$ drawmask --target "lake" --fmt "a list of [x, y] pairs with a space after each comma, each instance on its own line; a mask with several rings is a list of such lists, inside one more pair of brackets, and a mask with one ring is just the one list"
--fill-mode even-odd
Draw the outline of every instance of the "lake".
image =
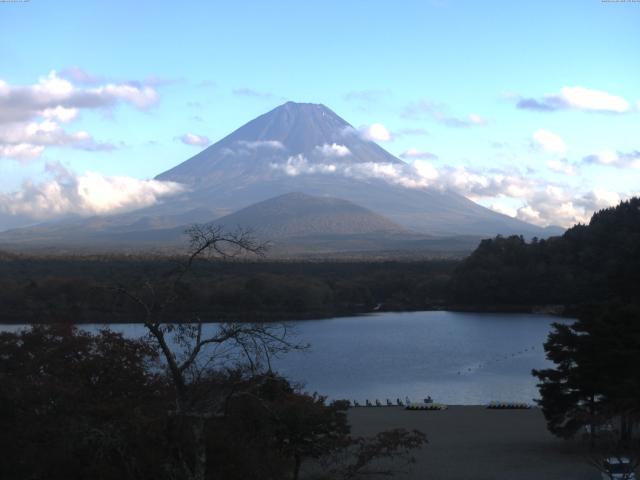
[[[437, 402], [466, 405], [484, 404], [494, 400], [529, 402], [538, 397], [535, 378], [531, 376], [531, 370], [551, 366], [544, 356], [543, 345], [553, 322], [567, 323], [571, 320], [540, 314], [488, 314], [429, 311], [401, 313], [389, 312], [352, 317], [288, 322], [293, 328], [294, 340], [312, 345], [308, 351], [291, 353], [273, 362], [274, 368], [293, 381], [303, 383], [306, 391], [322, 393], [332, 399], [344, 398], [361, 402], [409, 397], [413, 401], [423, 400], [428, 394]], [[144, 335], [143, 325], [110, 325], [130, 337]], [[5, 330], [14, 330], [18, 326], [0, 326]]]
[[538, 397], [535, 378], [531, 374], [531, 369], [548, 367], [552, 364], [545, 358], [543, 345], [553, 322], [568, 322], [568, 320], [546, 315], [514, 314], [486, 314], [431, 311], [403, 313], [383, 313], [358, 317], [298, 322], [296, 332], [300, 339], [311, 343], [311, 352], [291, 354], [277, 363], [278, 369], [291, 379], [305, 381], [308, 389], [336, 398], [346, 398], [364, 403], [364, 399], [392, 399], [408, 397], [413, 401], [422, 399], [429, 395], [436, 401], [451, 404], [483, 404], [493, 400], [529, 402]]

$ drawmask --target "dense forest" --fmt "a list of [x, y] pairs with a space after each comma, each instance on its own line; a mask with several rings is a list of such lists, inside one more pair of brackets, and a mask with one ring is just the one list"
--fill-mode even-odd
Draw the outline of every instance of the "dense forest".
[[576, 307], [607, 302], [638, 303], [640, 280], [640, 198], [633, 198], [614, 207], [596, 212], [588, 225], [577, 225], [566, 231], [564, 235], [543, 240], [534, 239], [528, 243], [522, 237], [514, 236], [483, 240], [477, 249], [456, 268], [450, 283], [450, 300], [453, 304], [484, 308], [516, 306], [521, 307], [540, 305], [558, 305]]
[[[180, 283], [180, 301], [174, 302], [166, 321], [186, 320], [196, 311], [203, 319], [262, 320], [317, 318], [367, 312], [377, 309], [388, 310], [413, 310], [435, 308], [445, 303], [447, 285], [453, 270], [457, 264], [455, 260], [362, 262], [358, 261], [339, 261], [297, 262], [269, 261], [268, 254], [264, 260], [200, 260], [193, 266], [191, 274]], [[147, 282], [157, 283], [172, 275], [181, 259], [164, 257], [91, 256], [65, 257], [44, 257], [4, 254], [0, 259], [0, 302], [3, 306], [0, 321], [5, 323], [50, 322], [136, 322], [136, 311], [127, 300], [116, 294], [119, 286], [135, 286]]]

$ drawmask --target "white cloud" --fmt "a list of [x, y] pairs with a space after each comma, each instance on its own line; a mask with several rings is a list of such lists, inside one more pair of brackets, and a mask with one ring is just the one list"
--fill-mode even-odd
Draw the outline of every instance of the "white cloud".
[[598, 210], [616, 205], [628, 196], [600, 188], [596, 188], [590, 191], [577, 195], [572, 189], [555, 185], [549, 185], [537, 191], [528, 199], [523, 207], [519, 208], [517, 217], [523, 220], [543, 226], [554, 225], [569, 227], [577, 223], [588, 223], [593, 213]]
[[317, 146], [316, 148], [323, 156], [328, 157], [343, 157], [347, 156], [351, 154], [349, 148], [343, 145], [334, 143], [330, 144], [324, 144], [321, 146]]
[[104, 86], [87, 90], [86, 95], [93, 96], [97, 100], [102, 99], [108, 101], [112, 99], [121, 100], [134, 106], [139, 109], [144, 110], [157, 103], [159, 97], [155, 88], [148, 86], [136, 86], [124, 84], [109, 84]]
[[546, 162], [549, 169], [557, 173], [561, 173], [567, 175], [574, 175], [578, 172], [576, 166], [569, 162], [565, 159], [553, 159]]
[[439, 157], [432, 153], [414, 148], [410, 148], [399, 155], [401, 159], [410, 160], [415, 160], [419, 159], [424, 160], [431, 160], [436, 159]]
[[494, 203], [489, 206], [489, 208], [497, 212], [510, 217], [514, 218], [517, 216], [518, 210], [515, 208], [507, 205], [495, 203]]
[[284, 145], [280, 141], [274, 140], [266, 140], [262, 141], [238, 141], [237, 144], [243, 147], [250, 149], [268, 148], [269, 149], [281, 150], [285, 149]]
[[432, 182], [433, 175], [437, 176], [437, 172], [430, 169], [426, 163], [413, 166], [403, 163], [390, 163], [364, 162], [349, 164], [337, 164], [322, 162], [309, 162], [307, 158], [302, 155], [290, 156], [285, 163], [272, 163], [271, 168], [282, 172], [289, 176], [295, 176], [313, 174], [328, 174], [337, 175], [364, 180], [382, 180], [410, 188], [417, 188], [429, 186]]
[[604, 91], [591, 89], [579, 86], [567, 87], [562, 87], [559, 94], [554, 94], [546, 95], [541, 98], [528, 98], [518, 97], [517, 108], [542, 111], [554, 111], [566, 109], [572, 109], [584, 111], [606, 113], [622, 113], [629, 112], [631, 109], [629, 102], [623, 98]]
[[424, 188], [433, 185], [438, 175], [436, 169], [431, 169], [426, 165], [422, 165], [420, 170], [411, 165], [396, 163], [387, 163], [365, 162], [352, 165], [345, 169], [345, 175], [356, 178], [381, 180], [408, 188]]
[[583, 222], [589, 217], [589, 213], [575, 204], [575, 200], [574, 196], [570, 194], [568, 190], [556, 185], [549, 185], [535, 192], [531, 197], [527, 199], [526, 205], [518, 209], [518, 213], [517, 217], [522, 220], [543, 226], [552, 225], [569, 226], [577, 222]]
[[49, 164], [47, 168], [52, 178], [41, 183], [25, 182], [21, 190], [8, 193], [0, 193], [0, 212], [11, 215], [28, 217], [35, 220], [42, 219], [50, 219], [71, 214], [86, 216], [99, 214], [106, 215], [153, 205], [163, 198], [183, 191], [183, 186], [177, 183], [154, 180], [141, 180], [125, 176], [107, 177], [95, 172], [88, 172], [78, 176], [58, 164]]
[[[552, 225], [564, 227], [569, 227], [579, 223], [588, 223], [593, 213], [598, 210], [616, 205], [629, 196], [600, 188], [596, 188], [592, 190], [580, 193], [576, 193], [575, 189], [566, 185], [550, 183], [541, 179], [530, 179], [523, 177], [519, 180], [528, 185], [517, 195], [509, 194], [509, 189], [501, 189], [496, 201], [492, 202], [490, 206], [494, 210], [543, 227]], [[493, 198], [488, 190], [483, 198]], [[521, 203], [519, 207], [512, 207], [513, 202]]]
[[565, 87], [561, 89], [561, 95], [568, 105], [574, 108], [593, 111], [597, 111], [621, 113], [628, 111], [630, 106], [624, 98], [610, 94], [606, 92], [597, 90], [593, 90], [578, 86], [574, 87]]
[[351, 164], [311, 164], [303, 156], [290, 157], [286, 164], [270, 164], [273, 169], [282, 171], [288, 175], [293, 176], [318, 173], [339, 175], [364, 180], [381, 180], [408, 188], [423, 188], [450, 189], [470, 198], [475, 199], [499, 196], [506, 196], [516, 198], [523, 198], [530, 197], [543, 182], [536, 180], [529, 179], [515, 172], [492, 171], [488, 172], [472, 170], [462, 166], [437, 168], [426, 160], [416, 160], [412, 164], [400, 163], [388, 163], [366, 162]]
[[337, 171], [337, 166], [333, 164], [321, 163], [310, 163], [304, 155], [299, 154], [294, 156], [290, 156], [285, 163], [272, 163], [271, 168], [275, 170], [280, 170], [289, 176], [295, 176], [309, 174], [321, 173], [325, 174], [334, 173]]
[[584, 208], [588, 211], [595, 211], [614, 206], [618, 204], [628, 196], [621, 196], [618, 192], [609, 191], [603, 188], [597, 188], [581, 196], [577, 201], [578, 205]]
[[22, 86], [13, 86], [4, 81], [0, 80], [0, 122], [14, 122], [30, 120], [38, 116], [43, 116], [45, 111], [59, 107], [66, 110], [73, 109], [85, 109], [110, 108], [121, 102], [127, 103], [139, 109], [145, 109], [155, 104], [160, 99], [155, 88], [149, 85], [141, 85], [133, 83], [114, 83], [88, 88], [77, 88], [69, 80], [59, 77], [55, 71], [51, 71], [46, 77], [41, 77], [37, 84]]
[[413, 162], [412, 166], [416, 171], [420, 177], [429, 181], [435, 181], [440, 175], [437, 169], [430, 163], [422, 159], [418, 159]]
[[210, 144], [210, 141], [208, 137], [191, 133], [186, 133], [179, 138], [185, 144], [195, 146], [206, 146]]
[[363, 138], [370, 141], [375, 141], [384, 142], [389, 141], [393, 138], [390, 132], [382, 123], [373, 123], [373, 124], [360, 127], [360, 133]]
[[619, 160], [618, 154], [616, 152], [609, 150], [604, 150], [600, 152], [586, 157], [585, 158], [586, 163], [594, 163], [602, 165], [610, 166], [611, 165], [616, 166]]
[[417, 160], [410, 164], [402, 162], [395, 163], [367, 162], [362, 162], [345, 164], [341, 163], [311, 162], [302, 155], [290, 156], [285, 163], [272, 163], [271, 168], [291, 176], [295, 176], [311, 174], [327, 174], [336, 175], [363, 180], [379, 180], [409, 188], [425, 188], [431, 186], [439, 188], [438, 181], [440, 175], [437, 169], [427, 161]]
[[614, 167], [624, 169], [630, 168], [631, 169], [640, 169], [640, 151], [622, 152], [617, 152], [610, 150], [604, 150], [594, 154], [584, 157], [583, 163]]
[[42, 111], [40, 115], [46, 119], [52, 119], [57, 120], [63, 123], [67, 123], [73, 120], [78, 116], [79, 110], [76, 108], [66, 108], [59, 105], [53, 108], [48, 108]]
[[31, 160], [39, 157], [44, 150], [45, 146], [21, 143], [21, 144], [4, 145], [0, 144], [0, 157], [11, 158], [19, 160]]
[[87, 132], [81, 131], [69, 133], [61, 129], [57, 123], [50, 120], [46, 120], [41, 122], [16, 123], [5, 125], [0, 132], [0, 143], [5, 144], [19, 144], [28, 143], [38, 145], [63, 145], [87, 140], [91, 137]]
[[[109, 109], [121, 103], [128, 104], [143, 111], [158, 102], [158, 94], [154, 86], [134, 83], [110, 83], [89, 88], [75, 86], [71, 81], [58, 75], [54, 70], [41, 79], [34, 85], [11, 85], [0, 79], [0, 156], [22, 160], [36, 158], [49, 146], [80, 148], [93, 151], [100, 150], [111, 150], [115, 148], [112, 144], [96, 143], [87, 132], [66, 132], [58, 123], [68, 123], [76, 119], [83, 109]], [[89, 74], [77, 68], [68, 72], [68, 77], [85, 84], [94, 82], [97, 78], [91, 78]]]
[[540, 224], [541, 220], [541, 214], [530, 206], [528, 205], [519, 208], [516, 212], [516, 216], [521, 220], [531, 223], [536, 224]]
[[26, 160], [37, 158], [47, 146], [65, 146], [92, 151], [107, 151], [115, 149], [114, 145], [106, 143], [97, 143], [86, 131], [68, 132], [62, 129], [59, 124], [51, 120], [45, 120], [41, 122], [17, 122], [4, 124], [0, 131], [0, 157], [12, 158], [20, 160]]
[[566, 152], [568, 148], [565, 142], [559, 135], [544, 129], [538, 129], [533, 135], [534, 145], [549, 153], [561, 154]]

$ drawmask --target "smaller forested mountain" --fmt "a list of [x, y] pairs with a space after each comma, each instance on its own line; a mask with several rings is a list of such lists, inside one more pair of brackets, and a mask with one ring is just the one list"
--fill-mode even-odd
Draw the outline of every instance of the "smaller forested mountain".
[[407, 233], [409, 231], [383, 216], [349, 201], [331, 197], [314, 196], [293, 192], [260, 202], [218, 219], [216, 223], [228, 229], [239, 226], [249, 228], [257, 235], [267, 239], [316, 235], [341, 235], [364, 234]]
[[602, 210], [593, 215], [588, 225], [576, 225], [561, 236], [527, 242], [521, 236], [499, 237], [482, 241], [478, 248], [456, 269], [450, 285], [452, 302], [463, 305], [487, 306], [526, 305], [581, 305], [616, 301], [626, 303], [640, 303], [640, 198], [633, 198], [614, 207]]

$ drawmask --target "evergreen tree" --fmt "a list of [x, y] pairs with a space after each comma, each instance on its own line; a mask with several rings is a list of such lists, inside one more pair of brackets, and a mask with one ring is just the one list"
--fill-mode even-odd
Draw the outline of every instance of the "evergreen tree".
[[599, 425], [616, 419], [620, 421], [619, 433], [621, 442], [627, 442], [631, 435], [633, 426], [640, 418], [640, 373], [637, 367], [640, 363], [640, 311], [633, 307], [609, 306], [587, 314], [571, 325], [554, 324], [554, 329], [544, 346], [548, 357], [556, 365], [553, 369], [534, 370], [533, 374], [540, 380], [539, 386], [541, 397], [539, 401], [551, 432], [562, 437], [570, 437], [576, 434], [582, 426], [588, 426], [593, 437]]

